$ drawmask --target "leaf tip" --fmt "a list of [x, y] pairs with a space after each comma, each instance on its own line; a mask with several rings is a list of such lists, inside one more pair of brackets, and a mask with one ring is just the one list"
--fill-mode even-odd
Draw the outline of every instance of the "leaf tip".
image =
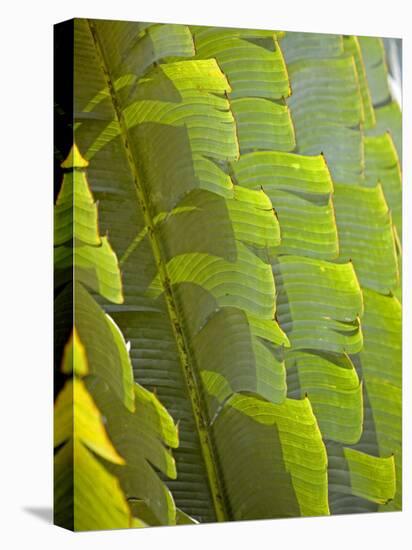
[[90, 163], [84, 158], [82, 156], [76, 144], [74, 143], [68, 155], [65, 160], [61, 163], [61, 167], [65, 169], [86, 168]]

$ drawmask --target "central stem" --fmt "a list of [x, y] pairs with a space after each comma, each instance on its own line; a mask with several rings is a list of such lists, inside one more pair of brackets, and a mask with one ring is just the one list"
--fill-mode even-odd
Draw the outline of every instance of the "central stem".
[[181, 321], [179, 319], [175, 298], [169, 280], [166, 263], [162, 256], [161, 249], [156, 237], [155, 226], [150, 214], [149, 203], [141, 184], [136, 164], [129, 144], [128, 129], [118, 102], [94, 23], [89, 20], [89, 25], [98, 55], [111, 97], [114, 109], [121, 131], [121, 136], [135, 186], [138, 201], [143, 214], [145, 225], [148, 229], [148, 235], [162, 285], [169, 315], [179, 355], [180, 360], [198, 434], [202, 453], [214, 506], [217, 521], [226, 521], [229, 517], [225, 505], [215, 454], [208, 427], [209, 424], [202, 396], [201, 388], [195, 371], [192, 366], [195, 362], [190, 356], [189, 347], [186, 343]]

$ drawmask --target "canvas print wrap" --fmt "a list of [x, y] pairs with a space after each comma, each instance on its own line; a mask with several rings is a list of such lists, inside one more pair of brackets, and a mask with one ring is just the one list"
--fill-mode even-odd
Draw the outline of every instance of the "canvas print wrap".
[[77, 531], [402, 510], [401, 240], [402, 236], [401, 163], [402, 146], [400, 98], [401, 80], [400, 41], [370, 37], [118, 21], [76, 19], [55, 26], [55, 441], [54, 442], [55, 524]]

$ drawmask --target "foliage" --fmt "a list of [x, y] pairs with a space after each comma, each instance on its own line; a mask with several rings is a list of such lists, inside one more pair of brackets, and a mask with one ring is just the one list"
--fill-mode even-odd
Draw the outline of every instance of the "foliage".
[[[142, 517], [136, 517], [127, 501], [137, 495], [149, 505], [154, 515], [163, 523], [176, 523], [176, 509], [169, 491], [153, 469], [152, 464], [167, 476], [176, 477], [175, 464], [169, 448], [178, 446], [177, 430], [172, 419], [153, 394], [134, 381], [129, 354], [121, 332], [111, 317], [105, 313], [87, 289], [99, 292], [101, 296], [115, 303], [123, 303], [121, 278], [116, 256], [106, 237], [99, 236], [97, 208], [88, 185], [85, 170], [88, 164], [75, 145], [61, 167], [66, 169], [55, 209], [55, 281], [58, 292], [56, 300], [56, 314], [57, 341], [65, 331], [60, 328], [74, 321], [70, 337], [63, 349], [61, 371], [69, 376], [55, 401], [55, 523], [76, 530], [106, 529], [124, 527], [140, 527], [146, 525]], [[61, 303], [74, 302], [74, 317], [67, 319], [67, 312]]]
[[[65, 172], [55, 209], [56, 318], [57, 350], [65, 371], [74, 370], [74, 380], [67, 381], [56, 402], [57, 458], [64, 451], [75, 464], [75, 476], [56, 458], [56, 496], [60, 496], [60, 478], [74, 495], [74, 528], [83, 529], [302, 516], [401, 509], [401, 331], [400, 248], [401, 236], [400, 111], [390, 94], [381, 39], [240, 29], [77, 19], [71, 23], [74, 34], [74, 146], [62, 166]], [[62, 419], [69, 398], [82, 400], [82, 430], [69, 431]], [[66, 517], [73, 504], [66, 499], [61, 525], [71, 526]], [[102, 511], [107, 486], [117, 487]], [[74, 292], [74, 328], [67, 324]], [[94, 477], [102, 481], [87, 488], [82, 479]]]

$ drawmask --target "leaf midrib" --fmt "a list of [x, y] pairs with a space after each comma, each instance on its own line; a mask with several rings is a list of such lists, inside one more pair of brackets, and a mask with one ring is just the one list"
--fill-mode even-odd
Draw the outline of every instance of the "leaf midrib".
[[120, 135], [128, 162], [134, 184], [138, 202], [141, 208], [151, 247], [163, 289], [173, 333], [177, 348], [185, 382], [192, 409], [210, 489], [217, 521], [226, 521], [230, 519], [225, 501], [215, 453], [208, 427], [209, 424], [197, 374], [192, 366], [194, 362], [186, 342], [175, 299], [169, 280], [166, 263], [163, 258], [160, 246], [157, 240], [154, 220], [151, 218], [149, 205], [140, 181], [139, 173], [130, 148], [127, 127], [120, 106], [119, 106], [105, 58], [99, 40], [98, 33], [93, 21], [88, 20], [89, 27], [96, 51], [96, 55], [100, 63], [107, 85], [115, 114], [120, 130]]

